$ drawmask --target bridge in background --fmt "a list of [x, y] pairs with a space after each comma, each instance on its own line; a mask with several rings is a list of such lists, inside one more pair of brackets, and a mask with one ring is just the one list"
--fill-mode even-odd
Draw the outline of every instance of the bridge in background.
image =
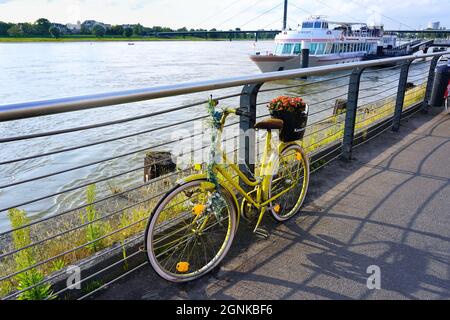
[[[280, 30], [240, 30], [218, 31], [208, 31], [194, 31], [172, 32], [157, 32], [151, 35], [152, 36], [161, 38], [180, 37], [180, 36], [185, 37], [191, 36], [195, 37], [208, 38], [215, 37], [233, 39], [240, 35], [246, 35], [254, 37], [257, 41], [263, 35], [267, 35], [274, 36], [282, 31]], [[419, 38], [427, 36], [435, 36], [446, 37], [450, 36], [450, 30], [384, 30], [385, 34], [392, 35], [399, 35], [404, 37], [409, 36]]]

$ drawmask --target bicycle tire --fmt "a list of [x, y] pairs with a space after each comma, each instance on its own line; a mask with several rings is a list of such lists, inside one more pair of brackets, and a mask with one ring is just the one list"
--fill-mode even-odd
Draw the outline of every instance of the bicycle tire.
[[[218, 250], [211, 259], [207, 258], [205, 253], [205, 263], [200, 268], [196, 268], [187, 272], [179, 272], [175, 267], [171, 261], [171, 268], [164, 267], [158, 256], [163, 254], [157, 250], [155, 243], [155, 236], [159, 234], [155, 230], [159, 220], [167, 205], [180, 194], [191, 188], [200, 188], [201, 184], [208, 181], [205, 179], [200, 179], [178, 185], [168, 192], [158, 203], [149, 219], [145, 233], [145, 250], [148, 261], [158, 275], [167, 281], [179, 283], [191, 281], [199, 278], [205, 275], [216, 267], [223, 260], [230, 248], [233, 241], [237, 226], [237, 209], [232, 197], [225, 188], [221, 187], [216, 192], [223, 198], [227, 214], [228, 223], [225, 234], [222, 233], [223, 241]], [[186, 246], [181, 254], [175, 253], [178, 249], [179, 244], [175, 243], [173, 251], [169, 260], [173, 258], [174, 262], [185, 263], [194, 262], [190, 261], [182, 262], [192, 257], [183, 257], [186, 251], [186, 247], [193, 241], [195, 242], [187, 252], [194, 253], [196, 245], [201, 243], [191, 239], [201, 237], [205, 234], [194, 234], [185, 240]], [[190, 219], [187, 215], [182, 217], [180, 222], [176, 222], [176, 225], [186, 224], [185, 220]], [[172, 235], [175, 236], [178, 232], [166, 226], [166, 230], [158, 230], [161, 231], [171, 230]], [[184, 226], [179, 230], [186, 229], [186, 233], [193, 231], [188, 229], [195, 225]], [[201, 240], [204, 250], [208, 250], [207, 245]], [[217, 223], [221, 225], [227, 219], [220, 219]], [[219, 238], [213, 239], [209, 238], [208, 241], [221, 241]], [[185, 198], [192, 198], [192, 193], [189, 197], [185, 192]], [[168, 241], [172, 239], [170, 235], [166, 235]], [[204, 214], [202, 218], [206, 219], [208, 215]], [[210, 220], [216, 216], [210, 214]], [[165, 238], [161, 234], [160, 239]], [[170, 224], [167, 222], [163, 221], [162, 223]], [[170, 218], [172, 221], [177, 219]], [[165, 249], [164, 244], [161, 245]]]

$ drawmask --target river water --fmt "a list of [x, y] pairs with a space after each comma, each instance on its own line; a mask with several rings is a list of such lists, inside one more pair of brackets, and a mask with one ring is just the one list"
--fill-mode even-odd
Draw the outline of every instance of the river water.
[[[127, 42], [71, 43], [34, 43], [0, 44], [0, 105], [14, 103], [155, 86], [161, 85], [255, 74], [260, 72], [247, 56], [256, 50], [261, 51], [272, 50], [273, 42], [258, 42], [255, 47], [253, 42], [231, 42], [138, 42], [131, 46]], [[207, 94], [203, 93], [180, 97], [143, 102], [4, 123], [0, 123], [0, 138], [12, 137], [81, 126], [150, 113], [154, 111], [203, 100], [208, 98]], [[153, 134], [121, 140], [88, 148], [35, 159], [0, 165], [0, 186], [28, 179], [154, 145], [166, 139], [173, 129], [166, 129]], [[50, 137], [0, 144], [0, 162], [11, 160], [136, 132], [150, 128], [188, 119], [205, 113], [205, 106], [199, 106], [191, 109], [123, 124]], [[0, 189], [0, 209], [4, 209], [69, 188], [142, 165], [143, 153], [134, 155], [17, 186]], [[85, 189], [21, 206], [33, 218], [47, 216], [81, 203]], [[309, 86], [308, 90], [323, 90], [324, 94], [310, 98], [310, 103], [320, 99], [327, 99], [346, 92], [346, 88], [333, 91], [333, 87], [346, 83], [348, 78], [328, 84]], [[381, 91], [387, 88], [377, 88], [376, 84], [399, 71], [387, 71], [379, 70], [366, 76], [366, 87]], [[6, 212], [0, 213], [0, 231], [8, 228]], [[240, 88], [219, 91], [218, 95], [240, 92]], [[261, 94], [261, 100], [275, 98], [275, 93]], [[119, 183], [124, 184], [130, 177], [125, 177]], [[272, 85], [285, 85], [291, 82], [283, 82]], [[322, 117], [330, 115], [323, 112]], [[297, 91], [302, 95], [306, 91]], [[395, 76], [388, 79], [395, 81]]]

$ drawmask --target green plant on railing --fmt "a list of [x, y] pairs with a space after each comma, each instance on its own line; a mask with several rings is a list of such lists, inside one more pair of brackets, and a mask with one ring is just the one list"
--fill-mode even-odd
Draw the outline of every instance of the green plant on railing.
[[[45, 279], [44, 274], [36, 268], [32, 268], [28, 270], [20, 273], [14, 278], [17, 282], [17, 290], [20, 291], [26, 289], [39, 283]], [[18, 296], [18, 300], [43, 300], [52, 295], [51, 286], [50, 284], [41, 284], [25, 291]], [[27, 248], [18, 252], [15, 257], [16, 269], [18, 272], [27, 269], [36, 264], [36, 255], [33, 248]], [[12, 233], [12, 239], [15, 250], [19, 250], [31, 244], [30, 227], [26, 227], [21, 229], [17, 230]], [[21, 228], [23, 226], [29, 223], [29, 219], [26, 216], [26, 212], [15, 209], [11, 209], [9, 212], [9, 218], [13, 229]]]
[[82, 224], [89, 223], [86, 227], [86, 239], [88, 243], [90, 243], [87, 247], [90, 251], [95, 252], [100, 251], [103, 247], [103, 241], [97, 239], [101, 238], [104, 234], [104, 229], [102, 223], [96, 220], [98, 219], [98, 214], [95, 207], [94, 203], [96, 199], [96, 185], [91, 185], [87, 188], [86, 195], [86, 200], [89, 205], [87, 206], [84, 215], [82, 212], [80, 217]]
[[127, 258], [128, 257], [127, 254], [126, 248], [123, 240], [120, 241], [122, 250], [122, 255], [124, 263], [123, 267], [124, 271], [128, 271], [129, 270], [129, 266]]
[[88, 294], [98, 289], [103, 286], [103, 282], [100, 280], [95, 280], [86, 284], [86, 285], [82, 290], [82, 291], [84, 294]]
[[14, 286], [11, 281], [4, 281], [0, 286], [0, 297], [4, 297], [5, 296], [14, 290]]
[[52, 265], [50, 270], [53, 272], [55, 272], [63, 269], [66, 265], [65, 261], [61, 259], [57, 259], [52, 262]]

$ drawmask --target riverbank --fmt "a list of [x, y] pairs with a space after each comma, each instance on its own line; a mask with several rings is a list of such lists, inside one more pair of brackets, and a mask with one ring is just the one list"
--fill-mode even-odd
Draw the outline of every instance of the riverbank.
[[[0, 43], [18, 43], [41, 42], [137, 42], [160, 41], [230, 41], [230, 38], [204, 38], [188, 36], [184, 37], [172, 37], [168, 38], [152, 37], [132, 37], [128, 38], [122, 37], [105, 37], [99, 38], [86, 36], [88, 37], [64, 37], [58, 38], [36, 37], [0, 37]], [[233, 37], [232, 41], [254, 41], [254, 39], [234, 39]]]

